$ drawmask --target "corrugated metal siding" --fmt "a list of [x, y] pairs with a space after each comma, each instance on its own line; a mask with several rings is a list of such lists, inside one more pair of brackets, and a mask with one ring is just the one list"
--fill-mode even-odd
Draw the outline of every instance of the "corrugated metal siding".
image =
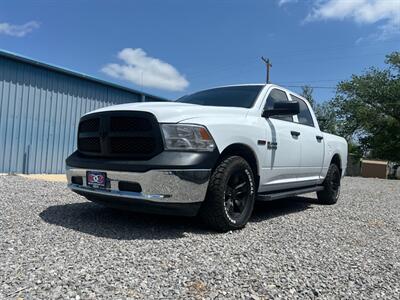
[[134, 93], [101, 84], [4, 57], [0, 57], [0, 173], [61, 173], [65, 171], [64, 160], [76, 147], [76, 135], [77, 127], [80, 116], [89, 111], [106, 106], [123, 103], [141, 101], [142, 97], [141, 93]]

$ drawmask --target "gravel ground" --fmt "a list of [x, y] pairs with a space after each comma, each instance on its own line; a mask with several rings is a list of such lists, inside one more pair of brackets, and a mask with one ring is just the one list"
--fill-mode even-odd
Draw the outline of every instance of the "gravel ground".
[[233, 233], [219, 234], [207, 231], [195, 219], [123, 213], [95, 205], [67, 190], [64, 184], [32, 180], [14, 176], [0, 176], [0, 299], [99, 299], [104, 298], [111, 299], [204, 299], [339, 299], [400, 299], [400, 182], [374, 179], [344, 178], [341, 198], [336, 206], [317, 205], [314, 194], [258, 205], [251, 221], [245, 229]]

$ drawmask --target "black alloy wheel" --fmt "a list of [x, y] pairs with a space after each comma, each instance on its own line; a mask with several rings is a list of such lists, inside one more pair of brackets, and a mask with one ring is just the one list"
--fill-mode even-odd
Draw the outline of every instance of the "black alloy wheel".
[[340, 194], [341, 178], [341, 174], [340, 170], [336, 164], [331, 164], [329, 168], [323, 184], [324, 188], [324, 190], [317, 192], [318, 200], [323, 204], [329, 204], [327, 205], [335, 204], [338, 200]]
[[230, 176], [227, 183], [225, 193], [225, 200], [224, 204], [226, 212], [229, 218], [231, 218], [232, 222], [237, 222], [245, 212], [247, 202], [251, 201], [250, 176], [246, 173], [247, 169], [237, 171]]
[[340, 172], [338, 168], [334, 168], [334, 170], [330, 180], [331, 181], [330, 183], [333, 195], [333, 197], [338, 198], [340, 194], [340, 181], [341, 177]]
[[248, 162], [243, 157], [237, 156], [230, 156], [221, 160], [221, 161], [215, 169], [210, 179], [206, 198], [199, 212], [200, 216], [207, 225], [218, 231], [224, 232], [242, 228], [246, 225], [252, 213], [255, 199], [256, 187], [253, 171]]

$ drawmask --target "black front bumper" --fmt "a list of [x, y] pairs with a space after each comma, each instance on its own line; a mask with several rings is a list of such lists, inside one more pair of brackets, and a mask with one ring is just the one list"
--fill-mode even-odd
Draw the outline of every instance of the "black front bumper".
[[129, 172], [145, 172], [150, 170], [167, 169], [213, 169], [219, 157], [219, 152], [216, 148], [213, 152], [193, 152], [171, 151], [164, 151], [148, 160], [138, 160], [122, 159], [98, 157], [88, 157], [76, 151], [66, 159], [66, 165], [70, 167], [96, 170], [124, 171]]

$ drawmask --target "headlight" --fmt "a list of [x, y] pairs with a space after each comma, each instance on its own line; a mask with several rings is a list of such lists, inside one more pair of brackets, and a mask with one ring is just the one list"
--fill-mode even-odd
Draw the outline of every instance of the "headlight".
[[184, 150], [207, 151], [213, 151], [216, 147], [213, 139], [211, 135], [205, 127], [198, 125], [171, 124], [161, 124], [161, 127], [164, 139], [164, 146], [166, 150]]

